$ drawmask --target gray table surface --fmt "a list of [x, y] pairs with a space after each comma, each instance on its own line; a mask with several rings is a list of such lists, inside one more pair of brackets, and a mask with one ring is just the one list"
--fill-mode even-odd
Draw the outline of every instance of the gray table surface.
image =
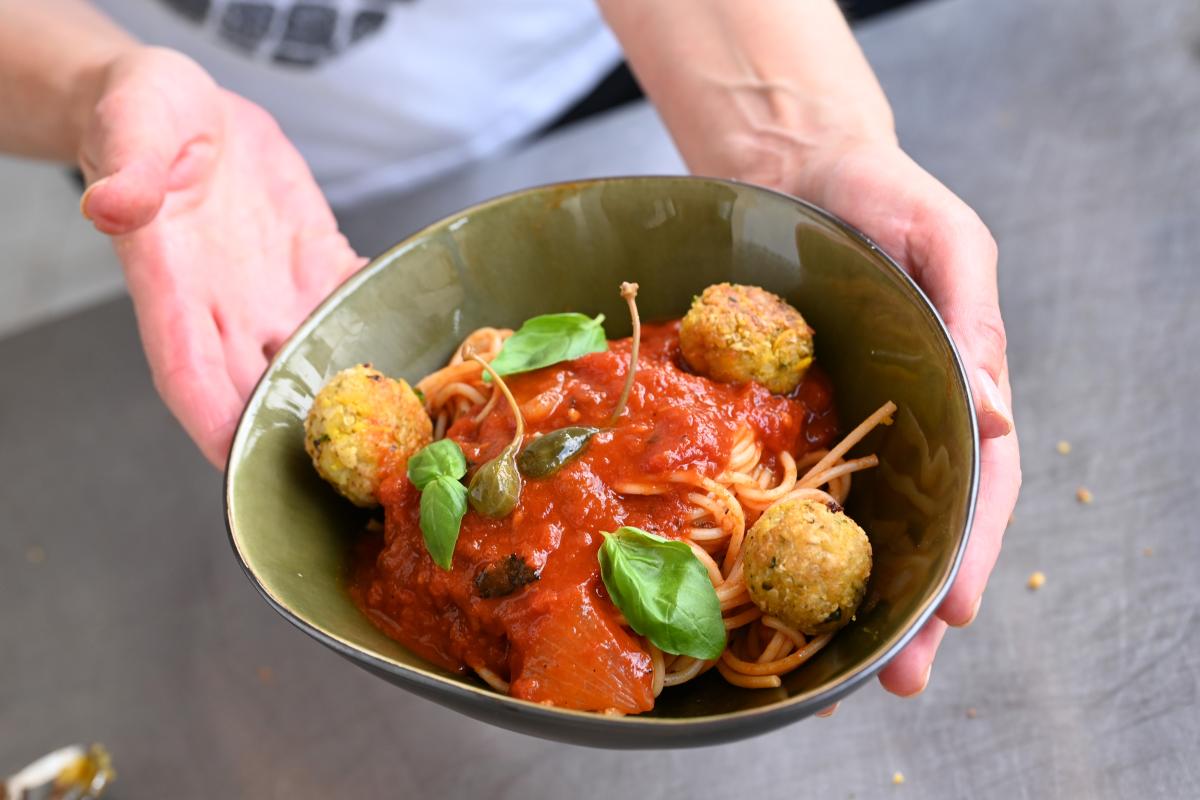
[[[1192, 0], [1133, 3], [1116, 0], [961, 0], [920, 7], [864, 27], [860, 37], [892, 98], [905, 146], [979, 210], [1000, 241], [1016, 410], [1024, 448], [1024, 491], [981, 614], [970, 630], [948, 634], [927, 692], [916, 700], [895, 700], [873, 685], [848, 699], [833, 720], [810, 720], [753, 741], [700, 750], [637, 753], [594, 751], [539, 741], [478, 724], [406, 694], [350, 666], [287, 625], [262, 602], [234, 563], [223, 532], [219, 476], [203, 463], [153, 394], [126, 301], [113, 302], [0, 342], [0, 716], [0, 773], [66, 742], [99, 739], [113, 750], [121, 776], [113, 797], [704, 797], [1196, 797], [1200, 792], [1200, 607], [1196, 409], [1200, 383], [1194, 347], [1200, 339], [1200, 138], [1200, 6]], [[680, 169], [651, 112], [634, 109], [413, 199], [347, 217], [347, 227], [365, 250], [397, 239], [417, 224], [484, 194], [539, 180], [597, 172], [668, 171]], [[1038, 593], [1024, 587], [1035, 569], [1048, 577]], [[1075, 502], [1080, 484], [1095, 492], [1092, 506]], [[1067, 457], [1055, 452], [1059, 438], [1074, 445]]]

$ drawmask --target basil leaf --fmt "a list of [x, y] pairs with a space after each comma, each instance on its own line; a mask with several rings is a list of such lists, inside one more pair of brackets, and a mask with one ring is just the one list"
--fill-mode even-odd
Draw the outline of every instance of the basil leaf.
[[[602, 323], [604, 319], [603, 313], [593, 319], [578, 313], [571, 312], [537, 316], [528, 320], [511, 336], [505, 341], [500, 352], [490, 364], [500, 376], [530, 371], [595, 352], [607, 351], [607, 342]], [[491, 380], [486, 374], [484, 380]]]
[[669, 540], [633, 527], [622, 527], [613, 533], [604, 533], [605, 540], [598, 553], [602, 578], [611, 598], [633, 629], [664, 651], [709, 660], [720, 657], [726, 645], [726, 633], [717, 596], [706, 570], [685, 542]]
[[458, 443], [449, 439], [442, 439], [424, 447], [410, 458], [407, 465], [407, 473], [410, 481], [421, 491], [436, 478], [443, 476], [457, 480], [463, 477], [467, 470], [466, 460], [462, 450]]
[[467, 489], [459, 480], [444, 475], [433, 478], [421, 492], [419, 517], [426, 548], [437, 565], [446, 570], [450, 570], [454, 549], [459, 535], [462, 519], [467, 509]]
[[449, 439], [443, 439], [428, 445], [410, 458], [407, 467], [408, 478], [421, 492], [419, 511], [419, 522], [427, 550], [435, 562], [443, 569], [450, 569], [453, 553], [467, 506], [467, 488], [459, 481], [467, 472], [466, 458], [458, 443]]

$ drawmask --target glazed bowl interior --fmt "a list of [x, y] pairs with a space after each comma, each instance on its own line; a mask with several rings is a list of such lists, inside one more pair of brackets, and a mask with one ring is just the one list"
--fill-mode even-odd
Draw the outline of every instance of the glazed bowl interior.
[[[402, 686], [481, 719], [536, 735], [588, 744], [631, 747], [703, 744], [760, 733], [821, 709], [875, 674], [935, 609], [953, 577], [969, 531], [977, 478], [977, 438], [967, 382], [948, 334], [926, 299], [894, 263], [861, 236], [823, 212], [784, 195], [745, 185], [699, 178], [631, 178], [582, 182], [527, 190], [482, 204], [429, 227], [377, 258], [334, 293], [283, 347], [257, 387], [237, 431], [227, 474], [227, 518], [235, 554], [264, 597], [290, 621], [352, 661]], [[625, 279], [639, 282], [642, 319], [679, 318], [703, 287], [721, 281], [760, 285], [791, 301], [815, 330], [817, 361], [831, 376], [843, 433], [890, 398], [900, 407], [892, 426], [876, 430], [854, 453], [878, 452], [881, 467], [855, 476], [847, 510], [869, 534], [874, 552], [873, 572], [863, 610], [816, 657], [772, 690], [744, 690], [725, 684], [715, 672], [664, 692], [649, 715], [615, 718], [543, 707], [495, 694], [473, 677], [451, 674], [418, 658], [370, 624], [346, 593], [350, 547], [365, 517], [320, 481], [303, 449], [302, 424], [316, 390], [336, 371], [363, 361], [413, 382], [442, 365], [465, 334], [480, 326], [515, 327], [532, 315], [567, 310], [606, 314], [609, 337], [629, 335], [629, 324], [616, 288]]]

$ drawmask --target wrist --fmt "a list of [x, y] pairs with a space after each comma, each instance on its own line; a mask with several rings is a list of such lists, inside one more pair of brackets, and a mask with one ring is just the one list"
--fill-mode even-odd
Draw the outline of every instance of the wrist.
[[731, 177], [783, 190], [800, 168], [815, 156], [862, 145], [897, 146], [892, 110], [878, 85], [861, 77], [840, 88], [806, 86], [800, 79], [759, 76], [732, 78], [712, 74], [703, 76], [705, 86], [695, 93], [699, 100], [686, 106], [668, 105], [664, 114], [684, 158], [694, 172], [722, 177]]
[[723, 144], [723, 174], [771, 188], [797, 192], [796, 179], [814, 164], [840, 158], [842, 154], [866, 148], [900, 151], [890, 108], [885, 102], [877, 105], [849, 108], [810, 107], [805, 111], [747, 126], [729, 133]]
[[0, 0], [0, 109], [0, 151], [37, 158], [67, 161], [74, 160], [89, 99], [95, 95], [98, 72], [122, 51], [135, 45], [134, 40], [84, 0], [42, 0], [36, 3]]

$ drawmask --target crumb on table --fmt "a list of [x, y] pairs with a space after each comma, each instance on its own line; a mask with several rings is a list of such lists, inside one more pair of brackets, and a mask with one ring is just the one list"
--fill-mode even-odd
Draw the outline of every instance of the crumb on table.
[[1034, 571], [1029, 577], [1027, 583], [1028, 588], [1035, 591], [1041, 588], [1044, 584], [1046, 579], [1044, 574], [1040, 571]]
[[977, 710], [973, 707], [968, 707], [965, 712], [968, 719], [975, 719], [977, 716]]
[[34, 545], [27, 548], [25, 554], [27, 562], [34, 565], [43, 563], [45, 559], [45, 550], [40, 546]]
[[1092, 492], [1085, 487], [1080, 486], [1076, 491], [1076, 498], [1079, 503], [1084, 504], [1091, 504], [1094, 498]]
[[1065, 440], [1061, 440], [1057, 443], [1056, 448], [1057, 452], [1061, 455], [1068, 455], [1071, 451], [1071, 444]]
[[892, 780], [893, 785], [900, 785], [905, 782], [905, 778], [902, 772], [897, 771], [893, 773]]

